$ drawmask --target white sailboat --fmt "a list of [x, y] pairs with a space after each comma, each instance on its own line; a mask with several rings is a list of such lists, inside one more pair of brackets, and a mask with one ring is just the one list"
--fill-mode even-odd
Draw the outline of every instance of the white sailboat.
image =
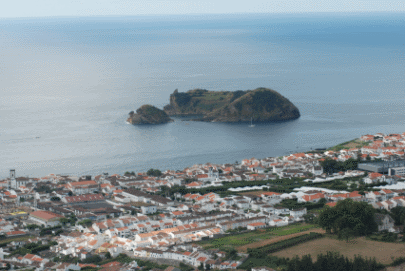
[[249, 127], [255, 127], [255, 125], [253, 125], [252, 120], [253, 118], [251, 116], [251, 125], [250, 123]]

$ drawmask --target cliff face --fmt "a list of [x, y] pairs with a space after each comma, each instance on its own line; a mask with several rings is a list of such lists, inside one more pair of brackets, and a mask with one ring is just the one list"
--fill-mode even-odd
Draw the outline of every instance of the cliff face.
[[245, 122], [250, 121], [252, 117], [254, 122], [283, 121], [295, 119], [300, 117], [300, 113], [297, 107], [284, 97], [277, 92], [273, 90], [265, 88], [257, 88], [259, 89], [245, 91], [225, 92], [210, 91], [199, 89], [191, 90], [185, 93], [180, 93], [176, 90], [170, 97], [170, 104], [164, 107], [165, 112], [169, 115], [202, 115], [203, 117], [195, 120], [221, 122]]
[[167, 123], [173, 121], [164, 111], [157, 108], [151, 105], [144, 105], [142, 106], [136, 110], [136, 115], [133, 111], [129, 113], [129, 118], [126, 120], [130, 123], [135, 125], [144, 124], [160, 124]]

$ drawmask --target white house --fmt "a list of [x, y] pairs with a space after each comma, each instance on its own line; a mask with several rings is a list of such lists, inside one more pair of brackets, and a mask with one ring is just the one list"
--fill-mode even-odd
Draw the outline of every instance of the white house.
[[261, 228], [265, 228], [266, 226], [266, 224], [262, 222], [255, 222], [257, 223], [252, 223], [247, 225], [247, 229], [250, 230], [255, 230]]
[[290, 210], [290, 216], [293, 216], [294, 218], [298, 218], [303, 216], [307, 214], [307, 209], [305, 208], [299, 208], [301, 209]]
[[374, 215], [374, 219], [378, 226], [378, 231], [388, 230], [389, 231], [394, 231], [393, 229], [394, 225], [394, 221], [390, 215], [377, 213]]
[[275, 220], [270, 220], [269, 223], [270, 226], [273, 226], [280, 227], [288, 225], [288, 222], [284, 220], [280, 219], [273, 219]]
[[315, 166], [311, 168], [311, 170], [312, 174], [317, 175], [322, 175], [323, 173], [323, 168], [320, 166]]
[[148, 206], [141, 206], [141, 210], [142, 214], [151, 214], [156, 213], [157, 209], [158, 208], [154, 205], [150, 205]]
[[282, 206], [278, 207], [274, 207], [274, 213], [277, 215], [285, 214], [289, 214], [289, 209], [284, 207], [280, 207]]

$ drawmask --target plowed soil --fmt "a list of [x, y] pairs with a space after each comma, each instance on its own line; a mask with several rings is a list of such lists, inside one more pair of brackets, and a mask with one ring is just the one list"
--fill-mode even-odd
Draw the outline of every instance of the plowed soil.
[[321, 253], [325, 254], [328, 251], [338, 252], [343, 255], [352, 258], [356, 255], [361, 255], [364, 257], [376, 258], [377, 262], [384, 264], [389, 264], [392, 262], [392, 258], [397, 258], [403, 256], [405, 253], [405, 245], [402, 243], [395, 243], [372, 241], [362, 237], [351, 240], [348, 242], [325, 237], [300, 244], [271, 254], [280, 257], [287, 257], [291, 258], [296, 256], [302, 257], [304, 255], [310, 254], [315, 261], [317, 255]]

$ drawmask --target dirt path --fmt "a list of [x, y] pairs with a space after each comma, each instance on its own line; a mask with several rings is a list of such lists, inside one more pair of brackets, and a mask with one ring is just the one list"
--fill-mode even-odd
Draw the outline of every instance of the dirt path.
[[250, 248], [255, 248], [260, 247], [274, 243], [288, 239], [306, 234], [311, 233], [309, 232], [324, 233], [326, 231], [320, 228], [316, 228], [314, 229], [309, 229], [311, 230], [304, 231], [297, 233], [288, 235], [276, 237], [270, 239], [264, 240], [257, 242], [238, 247], [236, 249], [241, 252], [247, 252], [247, 249]]

